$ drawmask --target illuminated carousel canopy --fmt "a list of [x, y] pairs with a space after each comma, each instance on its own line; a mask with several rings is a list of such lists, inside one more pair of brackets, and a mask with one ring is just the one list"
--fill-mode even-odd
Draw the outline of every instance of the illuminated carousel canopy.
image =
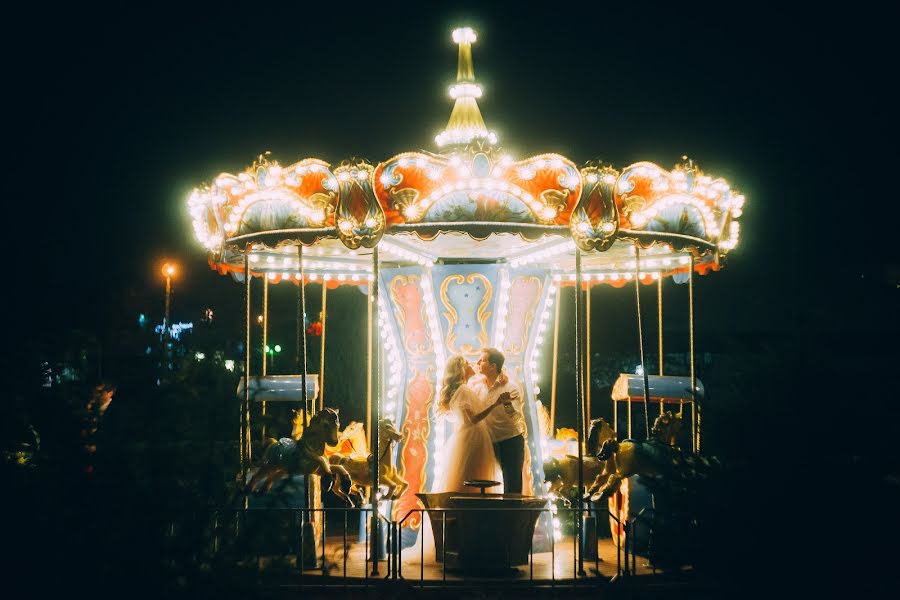
[[[304, 269], [308, 279], [350, 284], [370, 280], [372, 247], [379, 246], [382, 263], [428, 265], [457, 262], [506, 262], [512, 267], [529, 265], [549, 270], [560, 280], [574, 279], [575, 250], [580, 248], [585, 278], [618, 286], [636, 276], [648, 283], [665, 276], [686, 274], [692, 254], [697, 273], [719, 270], [727, 253], [737, 245], [744, 197], [723, 180], [705, 174], [689, 159], [669, 170], [645, 161], [619, 169], [598, 162], [579, 167], [563, 155], [547, 154], [517, 159], [501, 151], [496, 135], [486, 127], [477, 103], [483, 88], [475, 81], [471, 47], [478, 37], [469, 27], [452, 32], [459, 49], [457, 82], [449, 88], [455, 103], [447, 126], [436, 138], [438, 152], [419, 151], [402, 153], [374, 166], [352, 158], [335, 166], [311, 157], [284, 167], [263, 155], [242, 174], [221, 174], [210, 184], [193, 190], [189, 202], [195, 234], [208, 251], [212, 268], [243, 277], [244, 261], [249, 260], [251, 274], [275, 281], [300, 279], [297, 245], [316, 247], [304, 250]], [[641, 246], [640, 272], [636, 274], [636, 247]]]

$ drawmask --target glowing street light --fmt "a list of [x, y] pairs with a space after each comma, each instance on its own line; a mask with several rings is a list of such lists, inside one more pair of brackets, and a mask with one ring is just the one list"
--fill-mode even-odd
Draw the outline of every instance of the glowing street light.
[[166, 262], [162, 268], [162, 273], [166, 280], [166, 295], [165, 310], [164, 331], [168, 331], [169, 326], [170, 314], [171, 282], [172, 277], [177, 273], [177, 267], [174, 263]]
[[165, 369], [168, 370], [169, 354], [168, 349], [170, 322], [171, 288], [171, 280], [177, 272], [177, 265], [172, 262], [165, 262], [162, 267], [161, 271], [166, 280], [166, 288], [165, 311], [163, 326], [163, 338], [165, 362]]

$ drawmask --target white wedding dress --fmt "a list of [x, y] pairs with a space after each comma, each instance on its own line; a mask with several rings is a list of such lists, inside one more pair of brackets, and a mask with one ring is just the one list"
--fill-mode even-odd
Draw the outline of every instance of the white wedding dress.
[[[474, 416], [484, 409], [483, 403], [475, 391], [467, 385], [461, 385], [454, 394], [449, 404], [450, 412], [448, 416], [455, 430], [446, 443], [447, 456], [445, 473], [437, 477], [431, 493], [450, 492], [478, 492], [478, 488], [468, 488], [462, 484], [468, 480], [501, 480], [500, 470], [495, 458], [491, 437], [484, 420], [474, 425], [467, 416], [465, 408]], [[422, 533], [414, 546], [402, 551], [402, 559], [412, 565], [418, 565], [423, 557], [426, 564], [432, 564], [436, 561], [434, 535], [430, 516], [423, 518]], [[424, 552], [421, 547], [424, 542]]]
[[466, 411], [473, 416], [483, 410], [482, 402], [472, 388], [464, 384], [457, 389], [449, 403], [451, 420], [455, 425], [455, 430], [447, 444], [446, 472], [443, 483], [437, 491], [477, 492], [478, 488], [468, 488], [462, 484], [468, 480], [493, 480], [496, 472], [496, 461], [491, 437], [484, 421], [472, 423]]

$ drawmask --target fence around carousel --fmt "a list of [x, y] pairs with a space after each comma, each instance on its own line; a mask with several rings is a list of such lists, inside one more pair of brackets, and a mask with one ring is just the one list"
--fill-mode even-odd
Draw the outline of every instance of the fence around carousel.
[[[423, 528], [426, 511], [432, 520], [437, 515], [446, 524], [447, 515], [473, 511], [524, 512], [535, 514], [550, 513], [552, 508], [450, 508], [412, 509], [399, 519], [391, 520], [379, 513], [378, 520], [383, 531], [371, 536], [370, 520], [373, 508], [329, 508], [238, 508], [193, 510], [182, 513], [165, 523], [164, 565], [170, 572], [184, 574], [192, 571], [213, 574], [226, 572], [260, 576], [259, 582], [265, 586], [269, 574], [271, 584], [320, 587], [368, 587], [393, 582], [423, 588], [463, 586], [484, 583], [507, 587], [524, 586], [598, 586], [639, 575], [635, 542], [638, 529], [649, 526], [650, 515], [644, 512], [622, 523], [613, 512], [589, 508], [563, 507], [556, 509], [556, 516], [568, 515], [574, 524], [584, 523], [584, 516], [593, 516], [593, 531], [586, 532], [585, 539], [597, 542], [599, 523], [606, 517], [623, 527], [625, 538], [610, 538], [615, 548], [615, 569], [602, 574], [600, 552], [587, 550], [582, 556], [577, 524], [574, 534], [557, 540], [550, 536], [549, 577], [544, 557], [535, 573], [534, 535], [529, 542], [527, 563], [519, 570], [502, 575], [492, 571], [448, 570], [446, 559], [446, 527], [441, 527], [443, 555], [438, 576], [426, 577], [425, 545], [419, 535], [419, 563], [411, 565], [400, 544], [400, 532], [410, 518], [418, 514]], [[321, 512], [327, 526], [314, 533], [308, 525], [316, 512]], [[557, 559], [571, 550], [571, 570], [558, 568]], [[350, 523], [360, 524], [355, 536]], [[658, 571], [644, 568], [644, 572], [653, 575]], [[334, 534], [335, 520], [340, 533]], [[436, 564], [428, 565], [433, 574]]]

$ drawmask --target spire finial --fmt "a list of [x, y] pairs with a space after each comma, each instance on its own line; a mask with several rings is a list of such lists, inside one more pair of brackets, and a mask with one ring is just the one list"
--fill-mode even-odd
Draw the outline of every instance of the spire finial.
[[457, 82], [449, 88], [449, 92], [455, 103], [447, 127], [435, 139], [439, 146], [468, 144], [473, 140], [479, 138], [485, 139], [488, 143], [497, 143], [496, 134], [487, 129], [476, 101], [482, 94], [482, 87], [475, 82], [471, 45], [478, 39], [475, 31], [469, 27], [464, 27], [453, 30], [452, 39], [459, 47], [457, 77]]

